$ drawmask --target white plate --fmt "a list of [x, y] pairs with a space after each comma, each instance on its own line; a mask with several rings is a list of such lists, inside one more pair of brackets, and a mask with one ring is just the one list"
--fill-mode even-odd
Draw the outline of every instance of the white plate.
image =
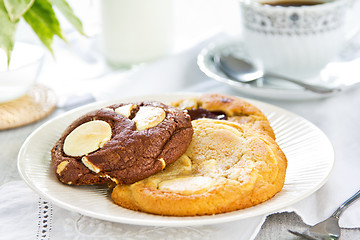
[[[266, 78], [250, 83], [242, 83], [232, 79], [227, 76], [220, 70], [216, 67], [213, 61], [213, 56], [218, 53], [229, 54], [251, 61], [242, 44], [241, 40], [234, 39], [226, 40], [227, 41], [222, 40], [218, 42], [212, 42], [202, 50], [198, 56], [197, 63], [201, 71], [202, 71], [209, 77], [226, 84], [241, 92], [246, 94], [263, 98], [280, 99], [292, 99], [297, 100], [323, 98], [332, 96], [336, 94], [319, 94], [308, 91], [301, 87], [291, 83], [274, 78]], [[309, 82], [320, 85], [337, 87], [342, 86], [344, 92], [360, 82], [358, 78], [360, 74], [359, 66], [360, 64], [360, 57], [354, 54], [355, 50], [353, 50], [351, 54], [344, 50], [338, 60], [330, 63], [322, 70], [320, 74], [312, 79], [305, 79]], [[360, 52], [359, 48], [356, 52]], [[345, 62], [344, 58], [348, 58]]]
[[98, 102], [70, 111], [55, 118], [42, 125], [26, 139], [18, 155], [18, 169], [20, 174], [29, 187], [42, 197], [63, 208], [80, 213], [84, 215], [105, 220], [129, 224], [159, 226], [189, 226], [222, 223], [270, 213], [300, 201], [314, 192], [324, 184], [332, 170], [334, 162], [334, 153], [332, 145], [324, 133], [311, 123], [296, 115], [280, 108], [262, 102], [250, 100], [255, 105], [262, 109], [269, 119], [276, 135], [278, 143], [288, 158], [288, 166], [284, 189], [270, 200], [253, 207], [228, 213], [209, 216], [189, 217], [165, 217], [128, 210], [115, 205], [109, 196], [107, 188], [96, 186], [67, 186], [58, 181], [51, 167], [50, 150], [67, 126], [74, 120], [89, 111], [115, 103], [145, 100], [156, 100], [168, 103], [177, 99], [194, 95], [195, 94], [184, 94], [155, 95], [141, 96], [124, 98], [117, 101]]

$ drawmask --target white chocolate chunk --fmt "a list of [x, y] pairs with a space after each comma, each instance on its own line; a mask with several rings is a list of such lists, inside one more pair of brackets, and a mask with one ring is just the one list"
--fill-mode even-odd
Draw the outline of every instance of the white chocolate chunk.
[[166, 114], [164, 110], [162, 108], [149, 106], [143, 106], [139, 108], [139, 110], [136, 115], [132, 120], [136, 123], [136, 127], [138, 131], [141, 131], [155, 126], [162, 122], [165, 118]]
[[158, 188], [161, 190], [176, 192], [184, 194], [189, 194], [205, 192], [206, 191], [212, 187], [214, 183], [214, 179], [213, 179], [209, 177], [198, 176], [196, 177], [182, 177], [164, 181], [159, 184]]
[[166, 163], [164, 159], [163, 158], [159, 158], [161, 159], [157, 159], [162, 163], [162, 168], [163, 170], [166, 166]]
[[81, 159], [83, 164], [89, 169], [94, 172], [99, 173], [100, 171], [100, 169], [91, 163], [87, 158], [88, 157], [84, 157]]
[[197, 108], [197, 104], [198, 105], [195, 99], [186, 99], [184, 100], [180, 103], [178, 107], [181, 109], [188, 109]]
[[62, 161], [57, 167], [57, 168], [56, 172], [59, 176], [63, 170], [64, 170], [69, 163], [69, 161]]
[[100, 120], [95, 120], [82, 124], [73, 130], [65, 139], [63, 149], [65, 153], [70, 156], [83, 156], [98, 149], [103, 147], [107, 141], [111, 140], [112, 133], [111, 126], [107, 122]]
[[132, 108], [133, 110], [134, 106], [135, 105], [129, 104], [122, 106], [115, 109], [115, 112], [129, 118], [131, 114]]
[[111, 111], [113, 112], [114, 110], [110, 108], [102, 108], [102, 110]]
[[113, 178], [107, 174], [104, 175], [104, 176], [117, 184], [119, 184], [119, 181], [115, 178]]

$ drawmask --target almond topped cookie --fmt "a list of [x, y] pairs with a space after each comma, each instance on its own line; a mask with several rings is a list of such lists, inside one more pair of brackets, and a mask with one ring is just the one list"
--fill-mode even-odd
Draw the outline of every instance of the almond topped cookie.
[[61, 182], [71, 185], [82, 185], [112, 182], [119, 184], [130, 184], [150, 176], [160, 171], [180, 157], [186, 150], [191, 140], [193, 132], [189, 116], [181, 110], [158, 102], [139, 102], [135, 103], [125, 103], [112, 105], [86, 114], [74, 121], [64, 132], [51, 151], [52, 162], [56, 175]]

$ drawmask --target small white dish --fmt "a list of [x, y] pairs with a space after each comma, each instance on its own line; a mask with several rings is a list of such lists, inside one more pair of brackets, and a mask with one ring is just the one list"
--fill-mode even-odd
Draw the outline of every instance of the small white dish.
[[[250, 60], [242, 43], [241, 40], [233, 39], [231, 40], [214, 42], [203, 48], [198, 57], [197, 62], [200, 69], [202, 71], [209, 77], [218, 81], [229, 85], [235, 89], [245, 94], [262, 98], [279, 99], [292, 99], [297, 100], [323, 98], [332, 96], [335, 94], [320, 94], [312, 92], [294, 84], [279, 79], [266, 77], [250, 83], [242, 83], [232, 79], [227, 76], [220, 70], [216, 67], [213, 60], [213, 56], [220, 53], [229, 54], [229, 53], [240, 58]], [[344, 92], [360, 82], [357, 78], [360, 74], [360, 70], [358, 66], [360, 65], [360, 58], [347, 61], [336, 61], [330, 63], [322, 70], [320, 74], [312, 79], [306, 79], [307, 82], [319, 85], [334, 86], [341, 86]]]
[[31, 134], [24, 143], [18, 155], [18, 169], [21, 176], [30, 188], [45, 199], [63, 208], [80, 213], [87, 216], [110, 221], [136, 225], [161, 226], [185, 226], [204, 225], [222, 223], [268, 214], [277, 211], [293, 204], [305, 198], [321, 187], [327, 180], [333, 168], [334, 162], [334, 151], [332, 145], [324, 133], [313, 124], [299, 116], [278, 107], [258, 101], [248, 100], [261, 109], [267, 116], [275, 132], [279, 146], [281, 147], [288, 159], [288, 168], [284, 188], [273, 198], [256, 206], [228, 213], [208, 216], [184, 217], [173, 217], [154, 215], [125, 209], [114, 204], [109, 196], [108, 189], [103, 186], [70, 186], [60, 183], [53, 172], [50, 153], [51, 149], [66, 127], [78, 117], [92, 110], [107, 106], [115, 103], [145, 100], [155, 100], [167, 103], [186, 97], [194, 96], [196, 94], [162, 94], [158, 95], [137, 96], [124, 98], [114, 101], [98, 102], [81, 107], [65, 113], [45, 123]]

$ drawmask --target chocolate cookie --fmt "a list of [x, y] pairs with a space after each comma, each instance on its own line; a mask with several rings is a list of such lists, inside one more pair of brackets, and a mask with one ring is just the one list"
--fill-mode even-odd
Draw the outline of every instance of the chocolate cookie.
[[145, 178], [160, 171], [180, 157], [186, 150], [191, 141], [193, 132], [189, 115], [178, 109], [158, 102], [140, 102], [136, 103], [117, 104], [88, 113], [73, 122], [64, 132], [51, 151], [52, 162], [56, 175], [61, 182], [71, 185], [82, 185], [103, 183], [112, 181], [118, 184], [130, 184]]
[[227, 120], [238, 123], [247, 125], [253, 128], [264, 132], [274, 139], [275, 139], [275, 135], [266, 116], [258, 108], [246, 101], [242, 99], [237, 97], [229, 96], [218, 94], [206, 94], [191, 98], [185, 98], [171, 104], [171, 105], [184, 110], [191, 116], [191, 120], [202, 118], [209, 118], [221, 120]]

